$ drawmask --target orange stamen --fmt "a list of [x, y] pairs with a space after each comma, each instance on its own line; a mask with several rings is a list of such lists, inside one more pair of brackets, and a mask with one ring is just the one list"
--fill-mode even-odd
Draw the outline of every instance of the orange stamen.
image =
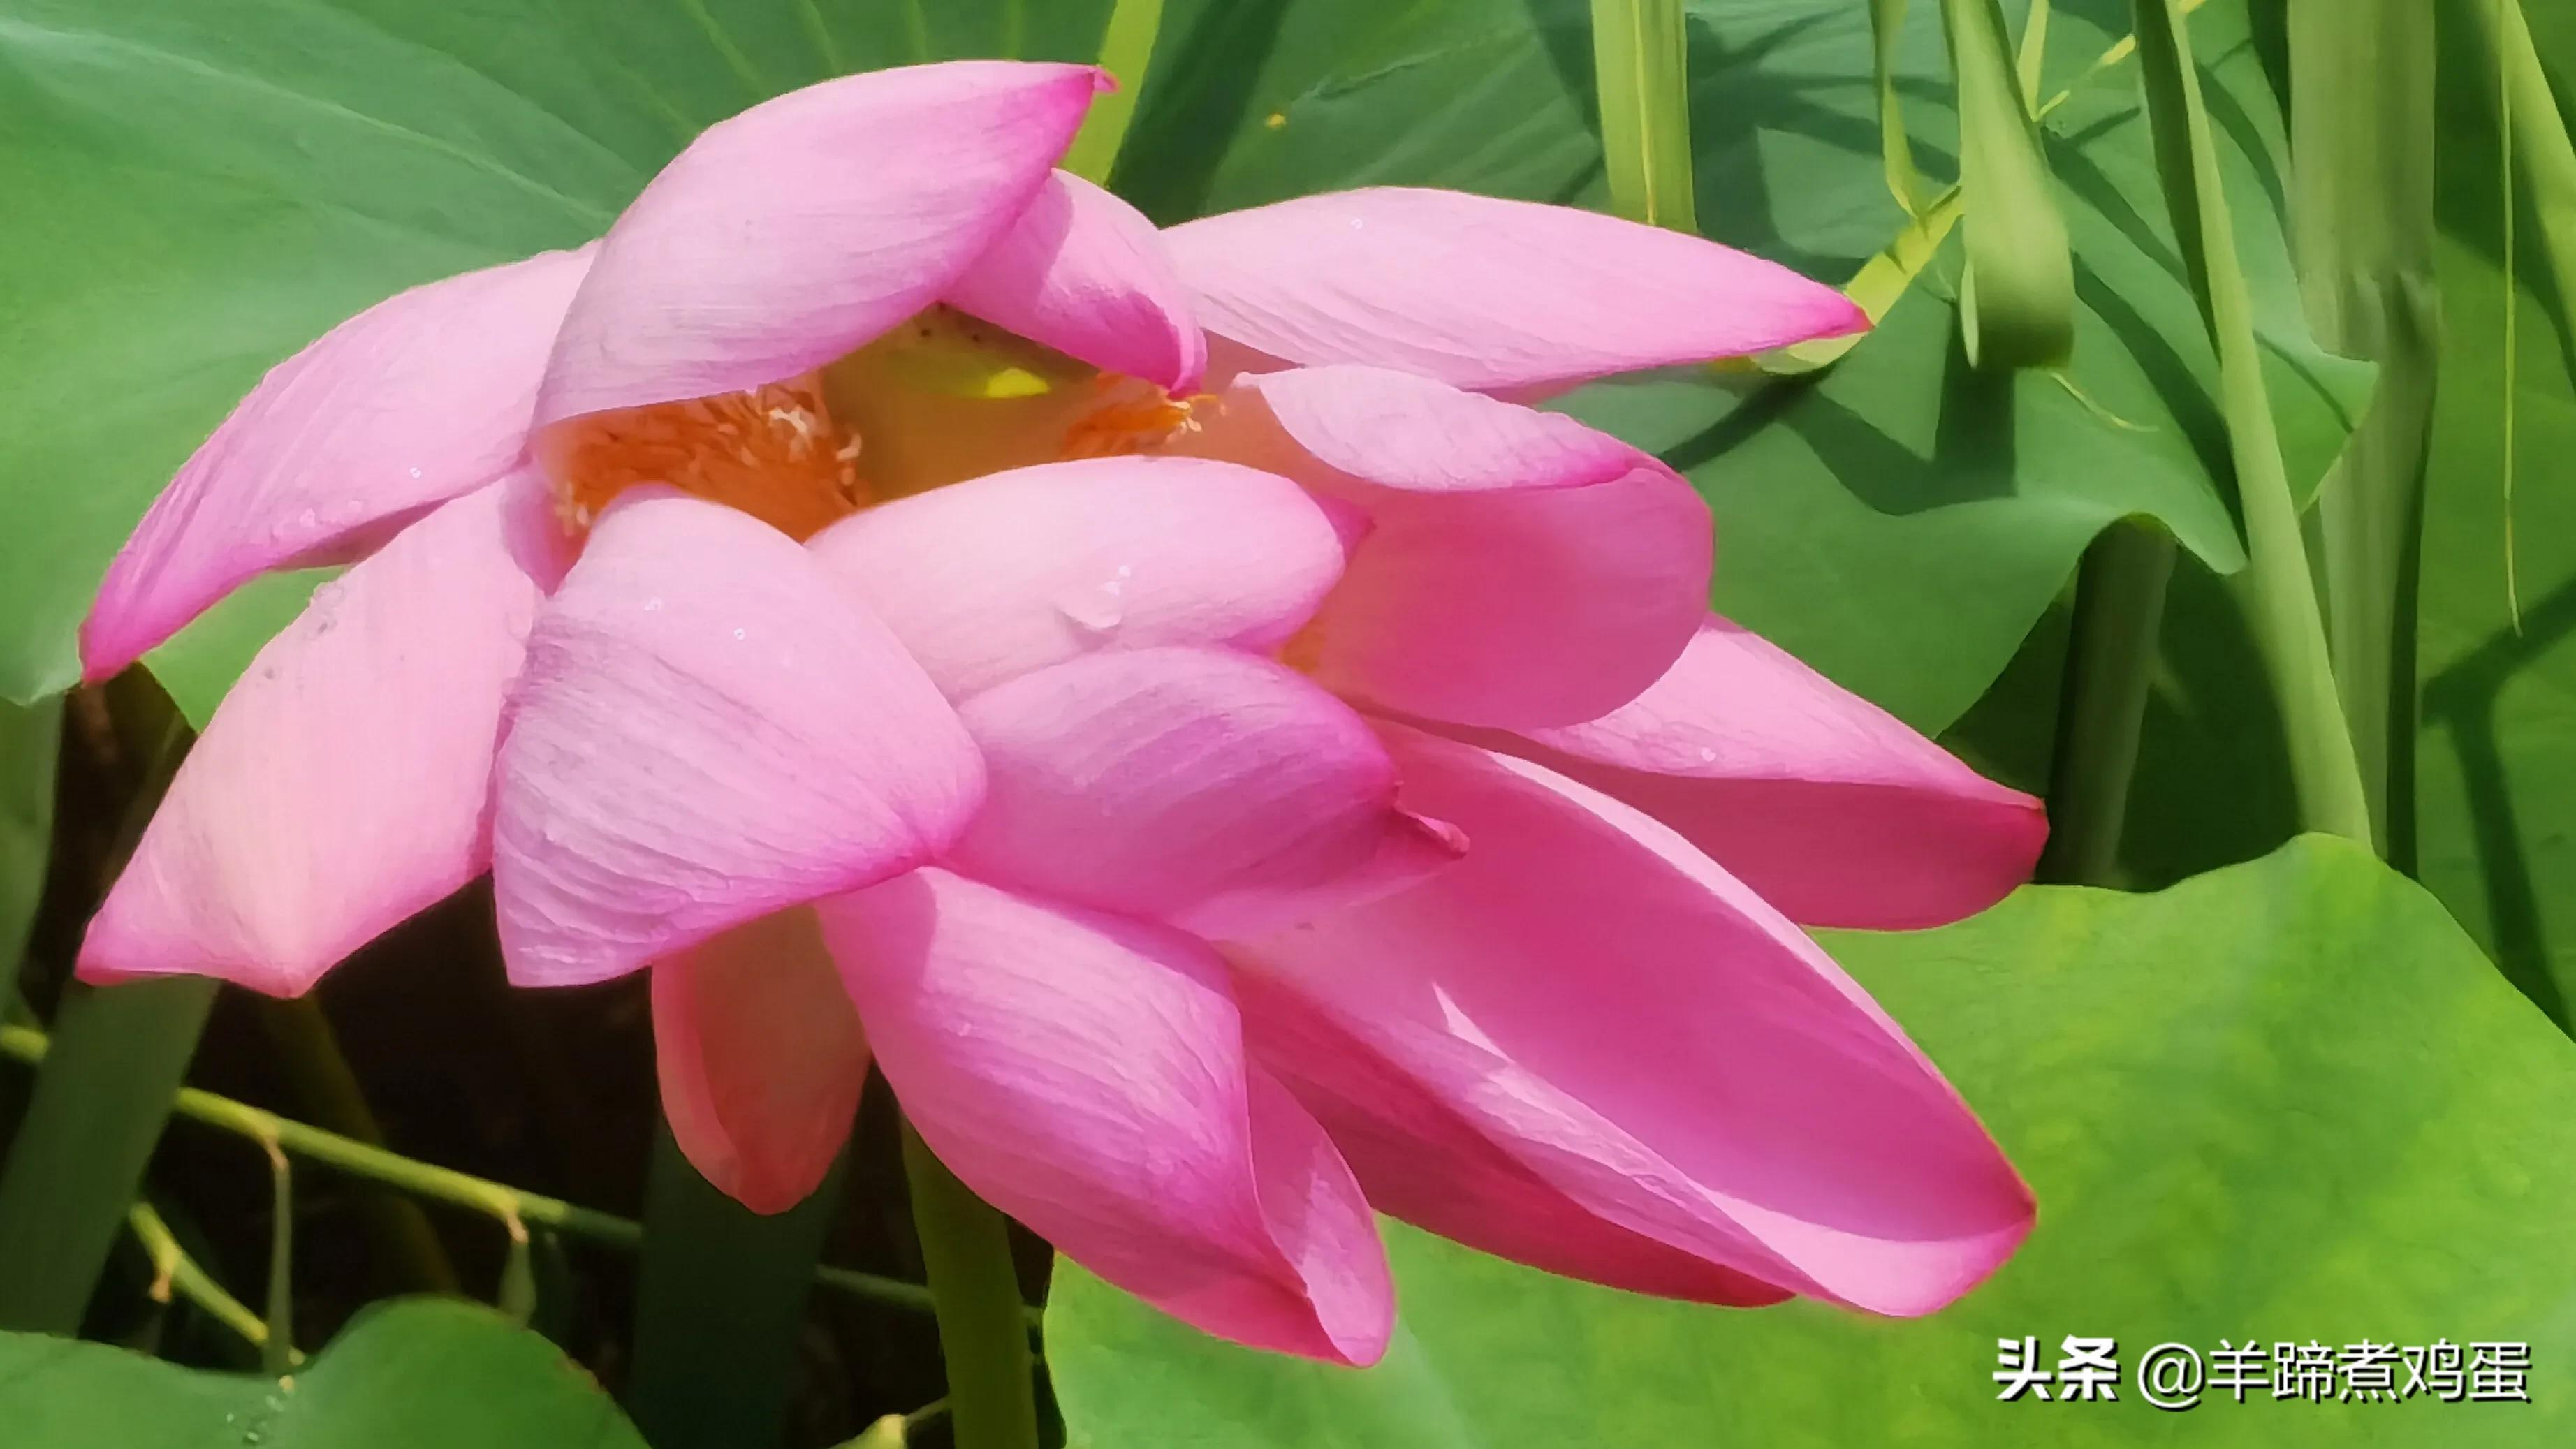
[[569, 532], [584, 532], [615, 496], [639, 484], [662, 484], [750, 514], [802, 541], [860, 506], [865, 494], [857, 472], [860, 439], [834, 422], [816, 379], [810, 376], [723, 396], [647, 406], [571, 420], [546, 438], [542, 451], [555, 487], [558, 514]]
[[1180, 432], [1200, 429], [1194, 410], [1215, 401], [1214, 395], [1202, 393], [1176, 400], [1163, 390], [1117, 374], [1103, 373], [1094, 385], [1107, 398], [1067, 426], [1059, 445], [1059, 457], [1073, 459], [1132, 455], [1158, 447]]

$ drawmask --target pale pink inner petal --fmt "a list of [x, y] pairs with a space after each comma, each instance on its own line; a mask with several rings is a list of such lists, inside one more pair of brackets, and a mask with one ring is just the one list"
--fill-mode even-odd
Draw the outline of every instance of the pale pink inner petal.
[[628, 495], [593, 528], [581, 559], [539, 617], [497, 769], [494, 880], [502, 943], [512, 978], [524, 984], [582, 984], [636, 969], [761, 915], [901, 872], [951, 844], [982, 796], [982, 766], [963, 727], [898, 641], [790, 539], [745, 515], [688, 497]]
[[1099, 1275], [1209, 1332], [1260, 1347], [1347, 1363], [1374, 1362], [1391, 1332], [1393, 1296], [1367, 1204], [1322, 1130], [1283, 1092], [1247, 1066], [1223, 965], [1195, 938], [1134, 920], [1044, 905], [934, 867], [822, 905], [826, 934], [888, 1078], [925, 1141], [969, 1186]]
[[273, 369], [179, 470], [111, 564], [80, 636], [84, 675], [93, 682], [116, 674], [240, 584], [264, 571], [296, 563], [339, 561], [425, 509], [488, 484], [520, 462], [544, 364], [559, 321], [589, 262], [586, 252], [556, 252], [415, 287], [356, 315]]
[[1222, 418], [1178, 445], [1281, 472], [1366, 516], [1370, 525], [1341, 580], [1291, 654], [1321, 681], [1398, 714], [1522, 728], [1590, 720], [1628, 701], [1666, 672], [1705, 613], [1713, 546], [1708, 509], [1687, 483], [1649, 456], [1573, 421], [1379, 368], [1340, 366], [1246, 376], [1227, 394]]
[[1307, 1000], [1340, 1033], [1387, 1061], [1564, 1197], [1614, 1225], [1767, 1282], [1894, 1314], [1928, 1312], [1964, 1292], [2005, 1258], [2030, 1228], [2029, 1195], [1966, 1106], [1880, 1010], [1798, 930], [1664, 826], [1529, 763], [1389, 726], [1408, 805], [1457, 822], [1475, 844], [1464, 860], [1415, 888], [1244, 946], [1246, 964]]
[[79, 972], [93, 982], [172, 972], [213, 976], [277, 996], [298, 995], [359, 946], [482, 873], [489, 859], [487, 791], [506, 693], [521, 667], [531, 621], [562, 564], [536, 479], [517, 475], [443, 506], [338, 580], [323, 585], [299, 619], [266, 645], [222, 703], [182, 766], [84, 940]]
[[1199, 385], [1208, 351], [1184, 290], [1152, 224], [1127, 203], [1083, 179], [1057, 170], [1035, 196], [1008, 234], [983, 254], [949, 290], [945, 299], [962, 310], [1101, 369], [1147, 380], [1178, 394]]
[[809, 907], [795, 907], [738, 926], [652, 967], [652, 1004], [658, 1079], [666, 1118], [679, 1145], [703, 1177], [757, 1213], [782, 1213], [815, 1191], [848, 1136], [870, 1063], [866, 1040]]
[[1493, 730], [1471, 735], [1478, 742], [1528, 758], [1635, 806], [1671, 827], [1794, 920], [1813, 926], [1917, 930], [1980, 912], [2028, 879], [2048, 831], [2040, 801], [1990, 781], [1877, 707], [1842, 689], [1742, 626], [1711, 615], [1671, 671], [1639, 698], [1594, 722], [1514, 736]]
[[564, 322], [537, 411], [546, 424], [587, 413], [737, 392], [799, 376], [848, 353], [934, 300], [1010, 230], [1046, 181], [1103, 79], [1091, 67], [994, 61], [961, 61], [849, 75], [775, 97], [707, 130], [661, 172], [612, 227]]
[[1407, 885], [1456, 858], [1463, 845], [1452, 833], [1395, 809], [1395, 768], [1367, 724], [1343, 703], [1273, 661], [1216, 650], [1170, 647], [1088, 654], [1008, 681], [966, 701], [960, 713], [988, 762], [988, 800], [949, 856], [965, 872], [1078, 905], [1159, 919], [1216, 939], [1270, 930]]
[[1309, 618], [1340, 575], [1346, 551], [1333, 514], [1286, 479], [1230, 464], [1183, 458], [1110, 458], [1040, 465], [993, 475], [881, 505], [837, 524], [810, 540], [811, 553], [881, 617], [944, 690], [957, 699], [1034, 669], [1092, 651], [1168, 644], [1218, 645], [1259, 652], [1275, 649]]
[[1480, 391], [1544, 387], [1625, 371], [1754, 352], [1866, 328], [1866, 316], [1839, 292], [1774, 264], [1696, 237], [1569, 208], [1429, 189], [1375, 188], [1305, 197], [1186, 223], [1163, 233], [1208, 330], [1293, 364], [1365, 363], [1389, 367]]

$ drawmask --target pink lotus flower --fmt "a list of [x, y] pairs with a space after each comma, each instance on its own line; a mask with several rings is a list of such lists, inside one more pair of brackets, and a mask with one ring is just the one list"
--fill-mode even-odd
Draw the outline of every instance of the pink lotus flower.
[[756, 1209], [779, 1210], [812, 1188], [843, 1135], [872, 1057], [932, 1147], [973, 1187], [1104, 1277], [1219, 1335], [1340, 1362], [1375, 1359], [1391, 1331], [1391, 1290], [1370, 1207], [1557, 1273], [1731, 1305], [1806, 1294], [1889, 1314], [1928, 1312], [1991, 1272], [2032, 1222], [2026, 1189], [1937, 1070], [1792, 923], [1903, 929], [1975, 912], [2024, 877], [2044, 832], [2037, 808], [1707, 609], [1711, 525], [1694, 491], [1649, 455], [1503, 399], [1623, 370], [1765, 349], [1863, 325], [1837, 293], [1717, 245], [1575, 211], [1417, 190], [1351, 191], [1156, 230], [1109, 194], [1052, 169], [1098, 84], [1085, 67], [961, 62], [835, 80], [764, 104], [702, 135], [593, 246], [423, 285], [355, 317], [273, 371], [173, 480], [110, 569], [81, 640], [90, 677], [111, 675], [261, 570], [356, 558], [253, 663], [210, 724], [84, 943], [89, 979], [192, 972], [292, 995], [376, 934], [490, 869], [509, 974], [525, 985], [594, 983], [650, 966], [665, 1106], [707, 1175]]

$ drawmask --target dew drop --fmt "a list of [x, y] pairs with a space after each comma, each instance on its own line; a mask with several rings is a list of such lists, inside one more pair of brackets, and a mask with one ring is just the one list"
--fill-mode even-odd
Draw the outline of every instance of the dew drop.
[[660, 612], [664, 606], [664, 600], [659, 596], [650, 596], [642, 606], [645, 612]]
[[314, 528], [320, 520], [316, 509], [306, 508], [297, 515], [297, 524], [299, 528], [308, 530]]
[[737, 627], [732, 632], [732, 637], [737, 641], [745, 640], [747, 631], [743, 628]]
[[1123, 586], [1113, 579], [1096, 590], [1083, 591], [1057, 603], [1058, 610], [1077, 627], [1096, 633], [1105, 634], [1118, 628], [1124, 620]]
[[1703, 747], [1698, 750], [1699, 759], [1704, 763], [1714, 762], [1718, 757], [1717, 751], [1708, 747]]
[[416, 480], [422, 478], [423, 474], [423, 470], [416, 466], [408, 468], [408, 476], [412, 479]]

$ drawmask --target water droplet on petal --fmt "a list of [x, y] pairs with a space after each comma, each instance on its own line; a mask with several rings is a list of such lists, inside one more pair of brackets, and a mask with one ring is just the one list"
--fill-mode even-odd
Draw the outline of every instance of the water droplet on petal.
[[412, 479], [416, 480], [422, 478], [424, 472], [420, 467], [415, 466], [408, 469], [408, 476]]
[[740, 641], [746, 639], [746, 629], [737, 627], [732, 632], [733, 639]]
[[1714, 762], [1718, 757], [1717, 751], [1708, 747], [1701, 747], [1698, 752], [1700, 760], [1704, 763]]
[[664, 607], [664, 600], [659, 596], [650, 596], [642, 606], [645, 612], [660, 612]]
[[309, 530], [315, 528], [319, 521], [319, 516], [316, 510], [311, 508], [306, 508], [298, 514], [296, 522], [300, 529]]
[[1124, 604], [1121, 596], [1122, 586], [1113, 579], [1097, 589], [1079, 591], [1057, 603], [1058, 610], [1075, 626], [1094, 633], [1105, 634], [1118, 628], [1124, 620]]

